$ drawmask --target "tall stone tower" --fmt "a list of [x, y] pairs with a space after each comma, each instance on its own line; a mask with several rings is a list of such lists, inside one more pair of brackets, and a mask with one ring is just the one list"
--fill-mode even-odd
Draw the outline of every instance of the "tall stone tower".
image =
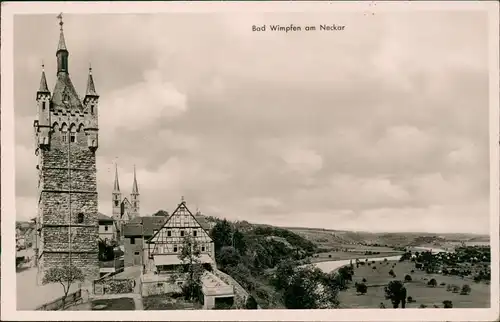
[[134, 166], [134, 178], [132, 190], [131, 195], [131, 216], [135, 218], [139, 216], [140, 203], [139, 198], [139, 193], [137, 181], [136, 177], [136, 173], [135, 164]]
[[83, 101], [79, 97], [71, 81], [69, 74], [69, 52], [66, 46], [63, 28], [62, 15], [60, 15], [60, 37], [56, 53], [57, 61], [57, 79], [52, 95], [48, 89], [45, 73], [42, 69], [40, 87], [36, 95], [38, 110], [38, 118], [34, 122], [36, 145], [35, 153], [38, 157], [38, 210], [37, 227], [39, 244], [38, 257], [38, 283], [42, 284], [44, 275], [50, 268], [71, 265], [79, 267], [88, 281], [99, 278], [98, 245], [98, 196], [96, 182], [96, 151], [98, 147], [98, 103], [99, 97], [95, 89], [91, 67], [89, 71], [87, 89]]
[[115, 176], [114, 187], [112, 193], [112, 217], [115, 222], [118, 222], [121, 216], [121, 201], [122, 203], [118, 175], [117, 165], [115, 165]]

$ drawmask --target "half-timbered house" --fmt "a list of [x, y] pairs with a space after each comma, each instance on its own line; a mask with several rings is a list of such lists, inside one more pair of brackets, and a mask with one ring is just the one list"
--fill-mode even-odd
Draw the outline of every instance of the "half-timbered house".
[[197, 246], [200, 252], [199, 262], [209, 269], [215, 265], [215, 254], [214, 243], [209, 235], [206, 223], [200, 215], [193, 215], [186, 205], [183, 199], [174, 212], [170, 215], [161, 228], [154, 232], [152, 237], [147, 242], [147, 260], [148, 258], [147, 270], [157, 272], [167, 272], [175, 270], [182, 263], [179, 257], [186, 237], [189, 236]]

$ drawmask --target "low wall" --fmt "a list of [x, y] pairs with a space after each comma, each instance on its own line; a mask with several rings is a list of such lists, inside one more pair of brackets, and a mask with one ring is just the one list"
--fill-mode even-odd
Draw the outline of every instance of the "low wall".
[[80, 288], [79, 290], [73, 293], [68, 294], [68, 295], [65, 300], [65, 304], [63, 308], [63, 297], [61, 297], [49, 303], [43, 305], [37, 308], [36, 310], [48, 311], [55, 311], [60, 310], [67, 307], [75, 304], [82, 301], [82, 291]]
[[101, 279], [94, 282], [94, 295], [114, 294], [118, 294], [133, 293], [135, 285], [135, 279], [113, 279], [105, 278], [107, 279]]
[[141, 293], [143, 297], [162, 294], [173, 293], [177, 293], [182, 292], [182, 288], [174, 284], [173, 284], [168, 275], [148, 275], [141, 278]]
[[214, 276], [215, 275], [219, 278], [225, 283], [229, 285], [233, 286], [234, 292], [234, 305], [236, 309], [244, 309], [246, 304], [246, 301], [250, 295], [249, 294], [239, 283], [230, 276], [227, 274], [217, 269], [213, 271]]

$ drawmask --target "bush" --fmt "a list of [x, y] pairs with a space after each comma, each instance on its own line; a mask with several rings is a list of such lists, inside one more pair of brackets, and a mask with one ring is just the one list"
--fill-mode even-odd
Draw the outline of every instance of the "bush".
[[385, 309], [386, 308], [383, 302], [381, 302], [379, 306], [380, 309]]
[[452, 301], [448, 300], [446, 300], [442, 302], [444, 306], [444, 308], [453, 308], [453, 304]]
[[367, 292], [367, 288], [366, 284], [362, 283], [356, 285], [356, 292], [360, 293], [361, 294], [366, 294]]
[[454, 293], [458, 293], [460, 291], [460, 287], [457, 285], [452, 285], [452, 292]]
[[440, 286], [445, 286], [446, 284], [447, 283], [444, 282], [440, 283]]
[[405, 274], [405, 279], [404, 277], [405, 282], [409, 282], [412, 281], [412, 277], [411, 276], [407, 274], [406, 276]]
[[437, 286], [437, 281], [433, 278], [430, 280], [429, 280], [428, 284], [429, 286], [433, 287]]
[[245, 304], [245, 308], [248, 309], [257, 309], [258, 307], [257, 303], [254, 297], [252, 296], [250, 296], [247, 300]]
[[419, 308], [427, 308], [427, 305], [423, 304], [420, 304]]
[[330, 254], [327, 256], [330, 258], [333, 256]]
[[464, 284], [462, 287], [460, 294], [462, 295], [466, 295], [470, 294], [471, 290], [471, 288], [468, 284]]
[[410, 303], [414, 302], [413, 298], [411, 297], [413, 296], [408, 296], [407, 298], [407, 302]]
[[415, 271], [413, 270], [411, 270], [412, 275]]
[[363, 278], [362, 281], [364, 283], [368, 282], [367, 281], [366, 278]]
[[375, 270], [376, 270], [376, 266], [373, 266], [372, 269]]

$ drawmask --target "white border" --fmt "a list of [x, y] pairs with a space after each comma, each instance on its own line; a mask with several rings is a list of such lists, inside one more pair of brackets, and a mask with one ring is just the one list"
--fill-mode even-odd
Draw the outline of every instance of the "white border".
[[208, 12], [228, 12], [243, 11], [247, 12], [278, 11], [288, 12], [361, 11], [375, 11], [443, 10], [464, 11], [477, 10], [489, 12], [490, 57], [490, 164], [491, 176], [490, 185], [491, 245], [492, 249], [491, 286], [491, 299], [492, 307], [488, 309], [415, 309], [394, 310], [386, 309], [298, 310], [256, 310], [242, 311], [238, 310], [222, 311], [209, 310], [203, 311], [90, 311], [68, 312], [16, 311], [15, 273], [14, 256], [2, 256], [1, 260], [3, 277], [1, 287], [2, 298], [1, 311], [3, 320], [138, 320], [172, 320], [183, 321], [192, 320], [215, 321], [229, 320], [262, 321], [284, 320], [291, 321], [433, 321], [439, 320], [454, 321], [491, 321], [499, 319], [499, 284], [499, 186], [499, 123], [500, 119], [499, 106], [499, 4], [494, 1], [458, 1], [453, 3], [424, 1], [420, 2], [399, 1], [375, 2], [347, 2], [260, 2], [112, 2], [87, 3], [69, 2], [30, 2], [2, 3], [1, 28], [2, 32], [1, 43], [1, 107], [1, 174], [2, 236], [3, 254], [14, 254], [15, 225], [14, 130], [13, 81], [13, 14], [55, 14], [62, 12], [73, 14], [113, 13]]

